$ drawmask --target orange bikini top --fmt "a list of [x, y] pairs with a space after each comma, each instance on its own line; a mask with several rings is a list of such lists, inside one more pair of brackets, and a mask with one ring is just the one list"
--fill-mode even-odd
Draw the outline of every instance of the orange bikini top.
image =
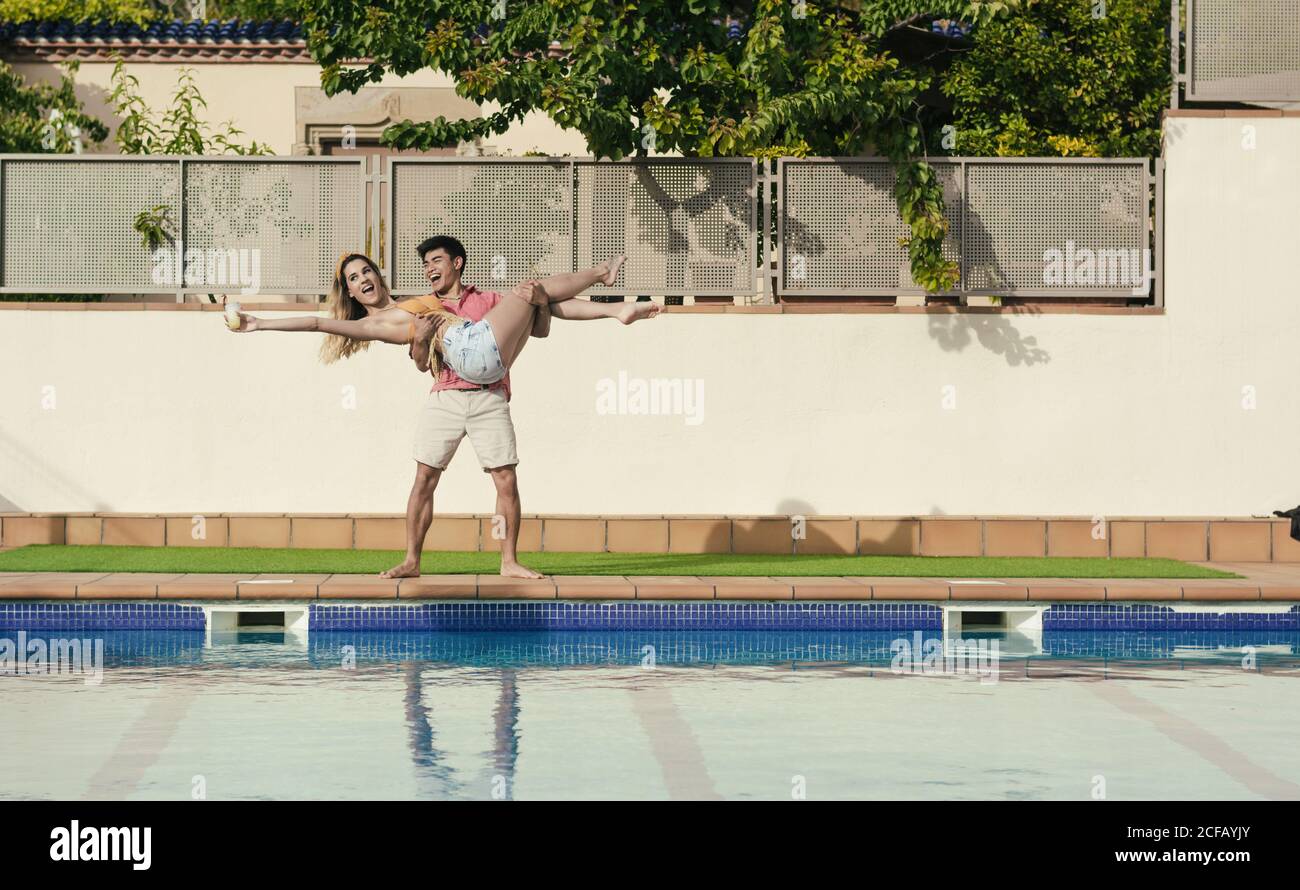
[[[454, 318], [460, 318], [444, 306], [439, 298], [433, 295], [427, 295], [400, 301], [395, 307], [418, 317], [435, 314], [445, 315]], [[443, 369], [443, 363], [438, 351], [430, 344], [430, 360], [432, 374], [437, 378]], [[408, 324], [408, 343], [413, 343], [415, 327], [413, 322]]]

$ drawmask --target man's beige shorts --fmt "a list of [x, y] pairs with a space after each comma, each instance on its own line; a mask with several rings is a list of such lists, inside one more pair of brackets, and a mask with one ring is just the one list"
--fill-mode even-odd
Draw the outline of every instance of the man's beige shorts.
[[429, 393], [421, 413], [416, 430], [414, 457], [421, 464], [445, 470], [462, 440], [467, 434], [484, 470], [517, 464], [516, 440], [508, 402], [502, 389], [491, 390], [442, 390]]

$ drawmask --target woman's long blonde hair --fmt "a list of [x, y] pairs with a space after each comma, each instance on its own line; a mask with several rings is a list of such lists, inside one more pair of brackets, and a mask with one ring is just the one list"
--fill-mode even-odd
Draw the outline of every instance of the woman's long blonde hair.
[[[356, 320], [364, 318], [367, 314], [366, 308], [350, 294], [343, 270], [352, 260], [363, 259], [373, 271], [385, 295], [389, 294], [388, 287], [377, 265], [363, 253], [344, 253], [338, 261], [327, 301], [327, 307], [331, 318], [339, 320]], [[327, 334], [320, 350], [320, 360], [328, 365], [367, 349], [371, 342], [355, 340], [334, 334]]]

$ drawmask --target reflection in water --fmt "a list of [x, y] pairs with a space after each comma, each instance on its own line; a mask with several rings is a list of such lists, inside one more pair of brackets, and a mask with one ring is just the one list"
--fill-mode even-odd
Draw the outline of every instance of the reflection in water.
[[[1300, 676], [1300, 634], [1293, 632], [1050, 632], [1039, 635], [971, 634], [1004, 644], [992, 684], [951, 673], [896, 668], [896, 643], [918, 639], [907, 632], [816, 632], [332, 633], [216, 636], [206, 647], [202, 632], [104, 632], [104, 682], [94, 687], [68, 677], [0, 672], [0, 709], [15, 732], [3, 763], [0, 797], [185, 798], [199, 776], [211, 798], [789, 798], [793, 783], [815, 798], [1086, 798], [1094, 775], [1105, 774], [1112, 797], [1281, 798], [1300, 797], [1300, 768], [1291, 755], [1300, 717], [1278, 703], [1294, 696], [1289, 680]], [[926, 630], [919, 639], [942, 643], [942, 634]]]
[[[649, 650], [658, 665], [787, 665], [793, 668], [833, 663], [890, 666], [898, 641], [943, 641], [940, 631], [899, 631], [713, 631], [443, 632], [317, 631], [307, 640], [284, 634], [214, 634], [213, 645], [205, 648], [202, 631], [131, 631], [79, 632], [104, 641], [104, 667], [204, 665], [253, 668], [290, 665], [337, 668], [348, 651], [354, 652], [357, 665], [431, 663], [503, 669], [643, 664]], [[1161, 661], [1241, 658], [1247, 649], [1268, 660], [1300, 654], [1300, 632], [1294, 631], [1047, 631], [1030, 639], [1016, 633], [967, 633], [968, 638], [1001, 640], [1003, 654], [1041, 659], [1127, 659]], [[0, 639], [16, 640], [16, 631], [0, 631]], [[514, 675], [502, 673], [503, 683]]]

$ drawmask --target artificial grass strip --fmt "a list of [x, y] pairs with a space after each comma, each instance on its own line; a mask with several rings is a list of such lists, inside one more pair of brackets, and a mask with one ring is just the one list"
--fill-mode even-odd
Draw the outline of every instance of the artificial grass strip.
[[[1239, 578], [1235, 574], [1168, 559], [870, 556], [802, 555], [557, 553], [521, 553], [521, 562], [542, 573], [560, 575], [858, 576], [959, 578]], [[375, 574], [397, 564], [403, 556], [399, 551], [244, 548], [197, 548], [32, 545], [0, 553], [0, 572], [82, 572]], [[494, 574], [500, 569], [498, 553], [431, 551], [422, 555], [423, 574]]]

